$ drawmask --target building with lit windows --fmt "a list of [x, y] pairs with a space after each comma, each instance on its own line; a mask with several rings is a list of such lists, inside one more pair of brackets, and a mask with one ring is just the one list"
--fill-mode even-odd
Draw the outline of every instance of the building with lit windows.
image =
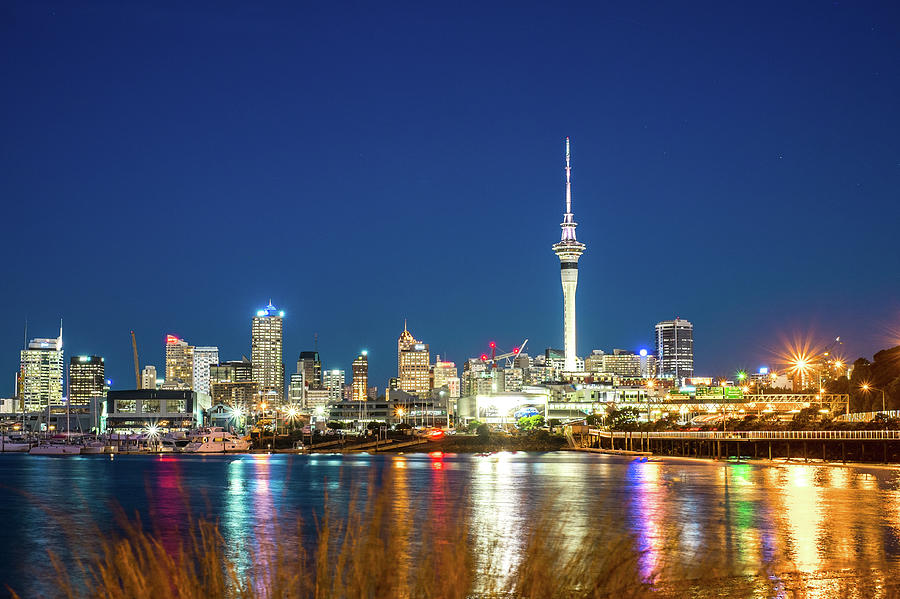
[[403, 331], [398, 340], [398, 383], [399, 389], [408, 393], [422, 397], [427, 397], [430, 392], [430, 354], [428, 345], [414, 338], [405, 325]]
[[356, 401], [366, 401], [368, 388], [368, 364], [367, 351], [363, 350], [352, 364], [352, 383], [351, 400]]
[[68, 394], [69, 405], [73, 408], [90, 408], [91, 399], [103, 397], [105, 393], [105, 371], [104, 358], [97, 356], [72, 356], [69, 363]]
[[345, 371], [341, 369], [332, 369], [323, 371], [323, 386], [328, 392], [329, 399], [332, 401], [342, 401], [342, 391], [345, 384]]
[[601, 359], [602, 365], [600, 372], [605, 373], [614, 374], [622, 377], [641, 378], [641, 363], [640, 356], [634, 352], [621, 349], [614, 349], [612, 354], [604, 354]]
[[259, 393], [267, 398], [266, 401], [282, 403], [284, 399], [283, 329], [283, 311], [278, 311], [270, 301], [266, 308], [257, 312], [256, 316], [252, 319], [251, 342], [251, 357], [253, 381], [257, 384]]
[[146, 365], [141, 372], [141, 382], [140, 389], [145, 389], [152, 390], [157, 389], [157, 371], [155, 365]]
[[213, 346], [207, 347], [196, 346], [193, 351], [192, 385], [192, 389], [200, 393], [204, 393], [210, 396], [210, 367], [219, 364], [219, 352], [218, 348]]
[[322, 372], [322, 365], [321, 360], [317, 351], [301, 351], [297, 364], [297, 373], [302, 374], [305, 387], [309, 389], [320, 389], [323, 387]]
[[288, 402], [295, 406], [304, 406], [304, 390], [303, 375], [300, 373], [294, 373], [289, 376], [288, 391]]
[[449, 391], [449, 398], [455, 399], [460, 397], [460, 380], [455, 362], [449, 361], [442, 361], [438, 354], [432, 369], [433, 388], [436, 389], [447, 387]]
[[660, 322], [655, 326], [656, 352], [658, 361], [659, 377], [664, 378], [672, 378], [679, 380], [693, 376], [693, 324], [686, 320], [678, 318]]
[[193, 347], [183, 340], [172, 334], [166, 336], [166, 373], [164, 386], [168, 389], [191, 389], [193, 382]]
[[19, 377], [21, 398], [24, 403], [24, 411], [41, 411], [49, 406], [58, 406], [62, 404], [63, 390], [64, 360], [62, 344], [62, 330], [56, 339], [35, 338], [29, 342], [27, 348], [20, 351], [20, 370]]
[[210, 393], [213, 405], [221, 404], [248, 410], [257, 402], [257, 385], [252, 378], [252, 364], [247, 358], [240, 360], [223, 362], [209, 367], [210, 379]]
[[189, 390], [124, 390], [108, 392], [106, 402], [106, 413], [105, 422], [101, 422], [101, 427], [108, 431], [137, 433], [146, 431], [147, 427], [154, 426], [160, 433], [189, 430], [204, 425], [203, 413], [211, 407], [209, 397]]

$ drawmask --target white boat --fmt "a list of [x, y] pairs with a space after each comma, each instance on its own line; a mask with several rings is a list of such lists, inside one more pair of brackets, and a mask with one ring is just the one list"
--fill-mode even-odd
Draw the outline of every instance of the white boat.
[[80, 455], [81, 451], [81, 446], [77, 445], [62, 443], [42, 443], [29, 449], [29, 454], [33, 455], [56, 456], [61, 456]]
[[197, 430], [189, 436], [190, 442], [184, 447], [183, 451], [187, 453], [213, 453], [236, 452], [248, 451], [250, 448], [250, 441], [239, 437], [231, 433], [226, 431], [221, 427], [210, 427]]
[[32, 444], [23, 440], [14, 440], [4, 434], [0, 439], [0, 452], [28, 452], [31, 448]]
[[85, 443], [81, 448], [81, 454], [93, 455], [102, 454], [117, 453], [117, 447], [103, 442], [103, 441], [98, 440]]

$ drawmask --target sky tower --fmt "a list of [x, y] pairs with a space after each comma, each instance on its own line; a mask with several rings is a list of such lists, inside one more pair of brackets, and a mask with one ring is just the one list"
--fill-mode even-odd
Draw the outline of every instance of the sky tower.
[[564, 307], [564, 336], [565, 372], [572, 372], [576, 370], [577, 351], [576, 346], [576, 319], [575, 302], [578, 274], [578, 260], [586, 248], [585, 244], [577, 242], [575, 231], [577, 224], [574, 220], [571, 204], [571, 175], [569, 137], [566, 137], [566, 162], [565, 166], [566, 182], [566, 210], [561, 226], [562, 232], [560, 241], [552, 246], [553, 250], [560, 260]]

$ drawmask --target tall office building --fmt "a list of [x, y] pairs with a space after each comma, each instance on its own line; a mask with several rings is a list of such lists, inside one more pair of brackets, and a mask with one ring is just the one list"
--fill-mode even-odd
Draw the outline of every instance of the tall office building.
[[69, 363], [68, 394], [69, 405], [74, 408], [85, 408], [90, 407], [91, 399], [96, 398], [102, 398], [105, 394], [105, 371], [104, 358], [97, 356], [72, 356]]
[[30, 341], [26, 349], [20, 351], [20, 374], [21, 396], [24, 403], [24, 411], [38, 411], [46, 408], [50, 405], [61, 405], [63, 395], [63, 385], [64, 363], [62, 343], [62, 329], [57, 339], [36, 338]]
[[329, 399], [332, 401], [342, 401], [342, 394], [345, 383], [345, 371], [341, 369], [333, 369], [323, 371], [323, 386], [328, 392]]
[[193, 349], [192, 389], [197, 392], [210, 395], [210, 368], [219, 363], [219, 351], [217, 347], [212, 346], [204, 347], [198, 346]]
[[157, 387], [157, 371], [155, 365], [146, 365], [143, 369], [141, 375], [141, 385], [140, 389], [155, 390]]
[[438, 389], [444, 387], [448, 388], [450, 398], [460, 398], [460, 381], [455, 363], [451, 361], [442, 361], [438, 355], [432, 368], [433, 388]]
[[193, 347], [183, 340], [172, 334], [166, 336], [166, 373], [164, 385], [166, 389], [191, 389], [193, 384]]
[[355, 401], [367, 401], [368, 379], [368, 366], [367, 351], [363, 350], [354, 361], [352, 364], [352, 386], [351, 399]]
[[257, 383], [258, 391], [270, 401], [281, 403], [284, 399], [283, 329], [283, 320], [284, 312], [276, 309], [270, 301], [266, 308], [257, 312], [252, 321], [251, 342], [251, 357], [253, 381]]
[[303, 375], [303, 381], [306, 388], [311, 389], [321, 389], [323, 384], [322, 377], [322, 366], [318, 351], [304, 351], [300, 353], [297, 365], [297, 372]]
[[665, 378], [671, 378], [682, 380], [693, 376], [693, 326], [688, 320], [677, 319], [659, 322], [655, 327], [656, 348], [659, 376]]
[[561, 240], [551, 247], [560, 260], [564, 307], [564, 372], [573, 372], [577, 370], [578, 360], [576, 344], [576, 317], [575, 312], [576, 304], [575, 300], [578, 275], [578, 260], [586, 248], [585, 244], [577, 242], [575, 230], [577, 225], [572, 212], [570, 152], [569, 145], [569, 138], [566, 137], [566, 163], [565, 167], [566, 183], [566, 210], [561, 228]]
[[405, 323], [404, 329], [398, 340], [398, 381], [399, 389], [408, 393], [424, 398], [430, 394], [430, 357], [429, 346], [414, 338], [407, 328]]

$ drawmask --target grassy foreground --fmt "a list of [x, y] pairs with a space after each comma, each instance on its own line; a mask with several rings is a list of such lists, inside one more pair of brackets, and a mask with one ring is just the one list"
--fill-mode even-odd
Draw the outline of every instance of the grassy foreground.
[[[217, 521], [197, 520], [186, 534], [175, 537], [146, 529], [138, 519], [121, 517], [121, 533], [101, 540], [89, 555], [67, 564], [53, 551], [48, 555], [59, 584], [58, 597], [121, 599], [142, 598], [207, 599], [211, 598], [388, 599], [395, 598], [436, 599], [493, 598], [524, 599], [678, 597], [899, 597], [898, 588], [884, 568], [858, 564], [852, 569], [824, 574], [794, 573], [789, 563], [776, 559], [760, 565], [758, 571], [736, 571], [723, 561], [723, 552], [711, 547], [706, 555], [673, 563], [648, 564], [633, 535], [607, 532], [617, 527], [600, 525], [574, 535], [563, 512], [548, 507], [521, 540], [515, 560], [497, 559], [504, 538], [486, 542], [456, 523], [468, 522], [460, 513], [439, 519], [399, 510], [385, 480], [380, 492], [356, 498], [342, 518], [330, 509], [312, 523], [271, 521], [249, 532], [251, 550], [237, 553], [227, 544]], [[314, 551], [306, 551], [310, 534], [316, 540]]]

